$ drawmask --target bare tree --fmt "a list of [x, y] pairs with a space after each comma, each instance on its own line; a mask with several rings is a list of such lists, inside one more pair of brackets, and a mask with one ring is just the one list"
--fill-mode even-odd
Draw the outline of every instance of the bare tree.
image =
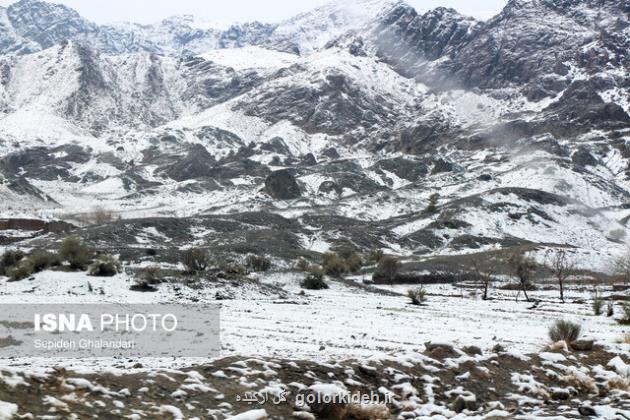
[[550, 262], [550, 267], [554, 277], [558, 281], [561, 302], [565, 304], [564, 293], [564, 285], [566, 280], [575, 270], [576, 265], [572, 258], [568, 254], [565, 249], [561, 249], [552, 254]]
[[380, 261], [373, 275], [373, 279], [376, 280], [379, 278], [389, 281], [390, 285], [392, 285], [395, 278], [400, 270], [401, 266], [400, 260], [396, 257], [392, 256], [384, 256]]
[[485, 272], [481, 272], [479, 268], [477, 263], [473, 263], [475, 274], [478, 280], [482, 282], [483, 287], [483, 291], [482, 300], [488, 300], [488, 293], [490, 284], [494, 280], [495, 270], [491, 269]]
[[508, 262], [514, 274], [519, 280], [523, 292], [527, 302], [531, 302], [527, 293], [527, 288], [536, 268], [536, 264], [535, 261], [521, 254], [515, 253], [508, 258]]

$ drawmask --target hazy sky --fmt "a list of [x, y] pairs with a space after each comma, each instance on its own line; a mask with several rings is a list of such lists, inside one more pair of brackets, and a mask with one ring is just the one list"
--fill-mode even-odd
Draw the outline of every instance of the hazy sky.
[[[52, 2], [65, 4], [75, 9], [84, 16], [99, 23], [106, 23], [120, 21], [131, 21], [143, 23], [151, 23], [176, 14], [193, 14], [205, 20], [211, 20], [221, 22], [239, 22], [255, 20], [267, 22], [277, 22], [327, 2], [329, 0], [56, 0]], [[506, 4], [507, 0], [408, 0], [407, 2], [420, 11], [429, 9], [439, 6], [451, 7], [464, 14], [485, 19], [494, 15]], [[0, 0], [0, 5], [5, 6], [14, 2], [14, 0]]]

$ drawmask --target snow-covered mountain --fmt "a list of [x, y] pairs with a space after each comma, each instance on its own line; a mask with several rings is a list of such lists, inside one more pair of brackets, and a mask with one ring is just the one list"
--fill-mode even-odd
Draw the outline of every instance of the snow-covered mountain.
[[143, 25], [132, 23], [125, 23], [109, 25], [98, 25], [83, 18], [75, 11], [65, 6], [37, 0], [20, 0], [5, 8], [0, 8], [0, 21], [1, 53], [28, 53], [48, 48], [64, 40], [71, 40], [86, 43], [102, 52], [113, 54], [136, 52], [147, 52], [168, 55], [197, 54], [212, 49], [241, 47], [251, 45], [261, 45], [294, 53], [309, 53], [324, 46], [329, 41], [349, 30], [360, 28], [380, 14], [392, 8], [395, 4], [394, 0], [359, 0], [331, 3], [277, 24], [266, 24], [258, 22], [228, 25], [201, 24], [192, 16], [173, 16], [153, 25]]
[[[225, 28], [201, 26], [191, 17], [174, 17], [153, 25], [125, 24], [95, 25], [67, 7], [34, 0], [21, 0], [0, 11], [0, 194], [2, 215], [56, 218], [103, 207], [124, 218], [259, 212], [269, 224], [282, 217], [287, 249], [317, 252], [347, 244], [364, 249], [382, 246], [402, 255], [441, 255], [502, 249], [573, 246], [587, 268], [604, 271], [628, 244], [630, 153], [630, 56], [630, 2], [606, 0], [511, 0], [500, 14], [484, 23], [443, 7], [421, 14], [403, 2], [384, 0], [336, 1], [278, 24], [244, 23]], [[266, 177], [279, 170], [288, 170], [300, 191], [268, 191]]]

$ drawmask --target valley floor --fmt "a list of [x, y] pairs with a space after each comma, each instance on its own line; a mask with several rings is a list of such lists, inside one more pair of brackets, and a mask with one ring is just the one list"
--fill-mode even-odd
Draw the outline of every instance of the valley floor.
[[[578, 408], [592, 406], [599, 417], [629, 416], [630, 344], [622, 344], [630, 329], [603, 315], [592, 316], [591, 289], [570, 288], [565, 305], [558, 302], [557, 291], [531, 291], [538, 304], [525, 302], [515, 291], [491, 290], [492, 300], [482, 301], [478, 291], [446, 285], [428, 285], [428, 300], [425, 306], [412, 306], [404, 294], [410, 285], [376, 287], [363, 284], [361, 276], [332, 282], [329, 290], [300, 292], [301, 273], [271, 273], [234, 288], [209, 283], [194, 290], [180, 284], [164, 283], [153, 294], [129, 291], [133, 279], [124, 274], [111, 278], [86, 277], [84, 273], [42, 272], [30, 280], [3, 284], [1, 303], [177, 302], [214, 302], [219, 291], [227, 296], [220, 301], [222, 353], [220, 359], [101, 359], [61, 360], [14, 358], [1, 360], [0, 399], [8, 404], [0, 409], [12, 410], [15, 403], [18, 414], [50, 415], [54, 418], [69, 418], [71, 412], [82, 418], [88, 413], [112, 413], [117, 418], [228, 418], [236, 413], [263, 409], [272, 418], [291, 418], [294, 408], [290, 403], [258, 405], [235, 400], [247, 392], [263, 391], [273, 395], [286, 391], [290, 401], [320, 382], [327, 392], [391, 392], [395, 402], [388, 404], [388, 416], [355, 418], [407, 418], [487, 416], [498, 418], [559, 415], [569, 418], [579, 417]], [[546, 352], [548, 327], [560, 317], [582, 324], [583, 336], [595, 339], [595, 350], [587, 352]], [[247, 418], [262, 418], [263, 411], [252, 411]], [[318, 418], [336, 418], [331, 414], [320, 414]], [[24, 399], [25, 390], [30, 389], [27, 403]], [[435, 349], [430, 343], [445, 343]], [[303, 413], [294, 418], [311, 418]], [[500, 381], [491, 386], [486, 381]]]

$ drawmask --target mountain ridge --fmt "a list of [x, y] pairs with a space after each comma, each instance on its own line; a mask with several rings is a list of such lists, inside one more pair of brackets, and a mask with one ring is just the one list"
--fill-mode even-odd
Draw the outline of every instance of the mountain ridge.
[[[513, 1], [492, 20], [481, 22], [443, 7], [420, 14], [404, 2], [367, 2], [374, 7], [356, 13], [331, 4], [278, 24], [243, 27], [226, 32], [186, 28], [176, 20], [157, 27], [127, 27], [113, 33], [89, 26], [69, 41], [62, 35], [75, 33], [84, 21], [72, 15], [67, 28], [48, 13], [42, 14], [55, 29], [40, 41], [54, 45], [28, 53], [34, 42], [20, 36], [38, 33], [29, 17], [20, 33], [2, 32], [0, 46], [11, 52], [0, 56], [0, 192], [3, 215], [52, 219], [71, 211], [88, 213], [98, 205], [124, 219], [255, 212], [290, 219], [293, 231], [285, 238], [303, 251], [333, 249], [353, 243], [419, 257], [503, 249], [572, 246], [586, 264], [600, 268], [630, 246], [627, 204], [630, 200], [630, 124], [628, 60], [629, 26], [624, 4], [591, 0], [566, 2], [550, 1]], [[291, 200], [280, 200], [281, 192], [268, 193], [266, 178], [278, 170], [291, 186]]]

